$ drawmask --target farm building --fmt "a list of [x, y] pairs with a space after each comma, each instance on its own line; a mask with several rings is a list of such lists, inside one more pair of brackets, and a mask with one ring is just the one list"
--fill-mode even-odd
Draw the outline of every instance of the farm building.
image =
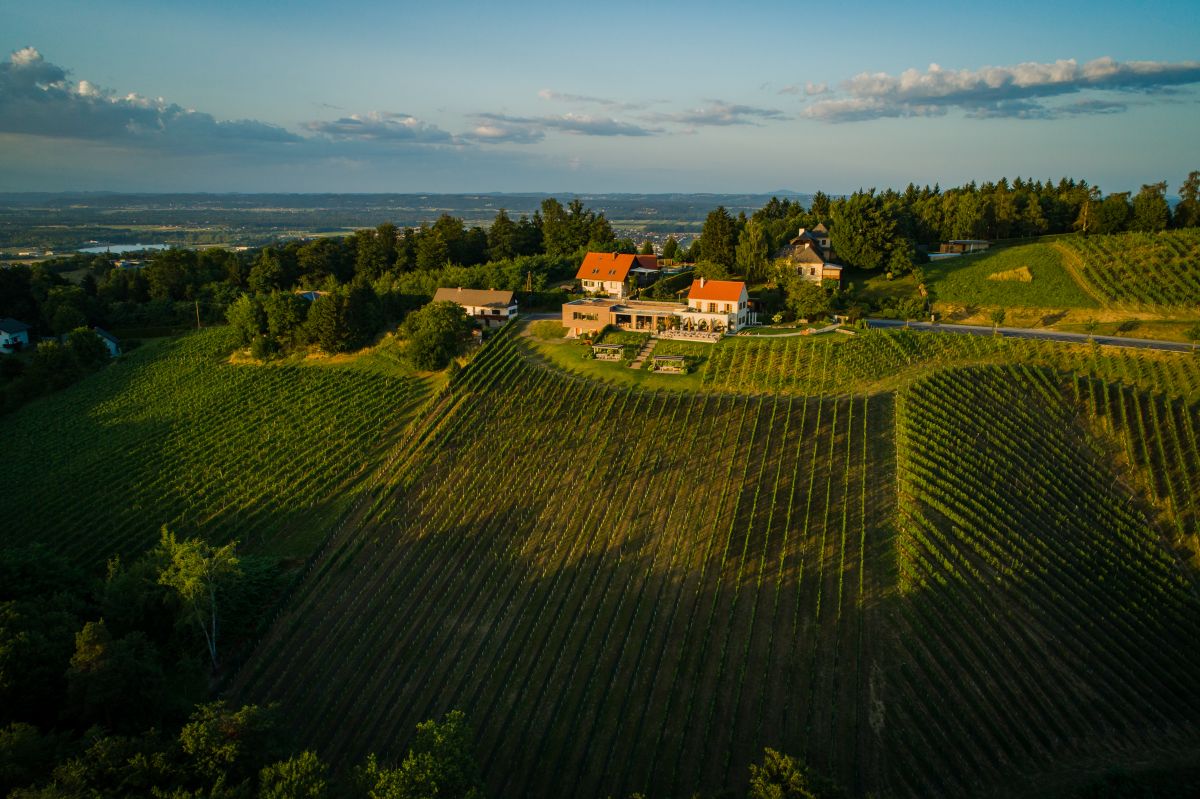
[[625, 330], [655, 332], [662, 336], [713, 340], [755, 322], [755, 315], [749, 309], [749, 302], [745, 284], [739, 281], [711, 281], [702, 278], [692, 283], [687, 303], [653, 302], [631, 300], [619, 301], [602, 298], [586, 298], [563, 304], [562, 323], [573, 337], [601, 331], [609, 325]]
[[11, 353], [28, 347], [30, 342], [29, 335], [30, 326], [15, 319], [5, 317], [0, 319], [0, 352]]
[[107, 331], [97, 326], [93, 327], [93, 331], [101, 340], [105, 345], [109, 352], [109, 356], [115, 358], [121, 354], [120, 343], [116, 337]]
[[945, 253], [963, 254], [984, 251], [990, 247], [990, 242], [986, 240], [953, 240], [943, 243], [940, 248], [940, 252]]
[[576, 275], [585, 293], [610, 296], [621, 300], [628, 295], [627, 281], [631, 275], [642, 285], [652, 282], [659, 276], [660, 272], [657, 256], [613, 253], [588, 252], [585, 257]]
[[484, 326], [500, 326], [516, 316], [518, 312], [518, 305], [512, 291], [468, 289], [459, 288], [438, 288], [433, 301], [446, 301], [453, 302], [463, 307], [468, 315]]

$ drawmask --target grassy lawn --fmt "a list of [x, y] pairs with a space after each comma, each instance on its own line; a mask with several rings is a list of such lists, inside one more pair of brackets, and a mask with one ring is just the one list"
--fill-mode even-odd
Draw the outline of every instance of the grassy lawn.
[[744, 332], [748, 335], [755, 336], [775, 336], [780, 335], [795, 334], [808, 327], [808, 325], [800, 326], [793, 325], [784, 327], [756, 327], [746, 328]]
[[1099, 304], [1082, 289], [1063, 265], [1061, 253], [1048, 244], [1032, 244], [948, 259], [924, 266], [928, 287], [936, 301], [969, 305], [1036, 308], [1098, 308]]
[[871, 271], [855, 269], [849, 269], [845, 281], [846, 286], [853, 284], [856, 289], [856, 300], [863, 302], [870, 303], [880, 307], [895, 306], [898, 301], [919, 297], [917, 283], [911, 274], [889, 280], [884, 270]]
[[[703, 368], [685, 375], [656, 373], [643, 369], [632, 369], [624, 362], [589, 359], [583, 358], [584, 346], [574, 339], [542, 339], [532, 336], [525, 336], [522, 341], [528, 344], [530, 349], [558, 367], [605, 383], [623, 385], [633, 385], [652, 390], [658, 389], [692, 391], [700, 391]], [[674, 347], [665, 346], [674, 342], [660, 341], [655, 350], [655, 354], [693, 354], [690, 352], [676, 352]], [[686, 343], [690, 347], [707, 346], [710, 351], [714, 345], [701, 345]]]

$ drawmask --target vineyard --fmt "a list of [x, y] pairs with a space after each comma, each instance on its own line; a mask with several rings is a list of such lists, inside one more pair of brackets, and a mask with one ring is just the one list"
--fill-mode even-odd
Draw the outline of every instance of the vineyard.
[[230, 333], [219, 329], [147, 345], [78, 384], [0, 419], [0, 438], [11, 457], [0, 499], [6, 545], [41, 541], [89, 566], [148, 547], [162, 524], [216, 541], [240, 539], [250, 551], [312, 558], [253, 654], [223, 677], [231, 698], [278, 704], [298, 742], [344, 768], [374, 750], [386, 760], [402, 757], [417, 723], [462, 708], [477, 731], [478, 754], [492, 796], [707, 796], [741, 785], [765, 746], [801, 756], [857, 796], [918, 797], [1030, 792], [1044, 781], [1070, 783], [1114, 765], [1195, 762], [1200, 740], [1200, 584], [1200, 358], [1190, 354], [898, 330], [832, 337], [736, 338], [714, 345], [662, 340], [656, 352], [688, 355], [698, 368], [680, 381], [570, 357], [546, 358], [541, 347], [581, 348], [522, 336], [509, 326], [439, 392], [377, 359], [337, 366], [230, 364]]
[[[1200, 702], [1189, 689], [1200, 674], [1200, 607], [1192, 569], [1174, 548], [1196, 532], [1197, 365], [1189, 356], [1152, 357], [1041, 343], [901, 332], [871, 334], [847, 341], [739, 340], [706, 349], [702, 391], [657, 391], [593, 380], [545, 364], [516, 335], [501, 335], [468, 367], [375, 476], [361, 526], [341, 528], [231, 688], [240, 699], [280, 703], [300, 741], [336, 762], [353, 763], [369, 750], [400, 757], [415, 723], [459, 707], [471, 718], [492, 796], [676, 796], [734, 787], [766, 745], [802, 756], [857, 795], [960, 796], [1016, 785], [1023, 775], [1087, 774], [1124, 760], [1143, 762], [1195, 751]], [[1163, 512], [1123, 481], [1131, 474], [1158, 476], [1145, 493]], [[1129, 469], [1109, 457], [1117, 445], [1128, 448]]]
[[1004, 783], [1015, 764], [1024, 772], [1053, 772], [1065, 763], [1090, 761], [1105, 751], [1118, 758], [1151, 744], [1159, 752], [1192, 748], [1200, 704], [1193, 690], [1200, 650], [1200, 619], [1194, 573], [1185, 573], [1157, 530], [1114, 486], [1114, 478], [1076, 421], [1079, 382], [1067, 386], [1050, 371], [1014, 366], [947, 371], [917, 383], [898, 400], [899, 588], [897, 631], [901, 646], [893, 676], [895, 693], [938, 696], [937, 706], [900, 702], [896, 708], [911, 724], [893, 728], [898, 780], [914, 795], [933, 782], [952, 795], [973, 795], [984, 785]]
[[616, 389], [529, 365], [511, 340], [474, 363], [456, 389], [456, 404], [428, 422], [427, 437], [397, 463], [368, 526], [331, 543], [328, 556], [237, 681], [237, 694], [285, 706], [301, 738], [346, 763], [372, 749], [400, 755], [414, 722], [462, 707], [479, 730], [480, 754], [495, 795], [623, 795], [643, 788], [665, 797], [739, 782], [764, 745], [787, 745], [854, 784], [877, 786], [881, 772], [870, 720], [871, 665], [880, 661], [877, 617], [892, 559], [886, 541], [894, 494], [889, 491], [891, 404], [887, 398], [743, 397]]
[[1121, 305], [1177, 307], [1195, 310], [1200, 304], [1200, 230], [1195, 228], [1157, 233], [1127, 233], [1082, 237], [1066, 237], [1060, 242], [1078, 257], [1083, 266], [1082, 275], [1106, 300]]
[[660, 354], [682, 354], [700, 359], [699, 381], [706, 390], [720, 392], [784, 392], [812, 395], [893, 390], [918, 377], [949, 366], [985, 363], [1027, 363], [1166, 393], [1192, 401], [1200, 400], [1200, 360], [1177, 354], [1026, 339], [930, 333], [906, 330], [872, 331], [852, 337], [733, 338], [715, 346], [662, 340], [655, 351]]
[[1108, 438], [1113, 446], [1108, 455], [1131, 472], [1131, 482], [1142, 491], [1145, 499], [1159, 514], [1159, 524], [1200, 566], [1200, 418], [1196, 406], [1165, 395], [1149, 393], [1099, 381], [1079, 379], [1075, 391], [1095, 423], [1093, 430], [1099, 439]]
[[232, 366], [224, 362], [234, 345], [227, 329], [215, 329], [142, 348], [67, 391], [42, 399], [0, 420], [0, 437], [6, 457], [5, 483], [0, 499], [6, 545], [42, 541], [83, 564], [95, 565], [116, 554], [137, 555], [157, 540], [159, 527], [165, 523], [182, 535], [201, 534], [213, 541], [239, 539], [255, 551], [305, 556], [345, 505], [354, 480], [368, 466], [399, 422], [429, 393], [424, 381], [339, 369], [312, 367]]

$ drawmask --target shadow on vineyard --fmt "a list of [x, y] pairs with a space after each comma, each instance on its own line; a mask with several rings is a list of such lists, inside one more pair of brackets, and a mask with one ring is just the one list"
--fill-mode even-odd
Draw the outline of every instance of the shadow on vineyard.
[[156, 540], [161, 525], [219, 543], [236, 539], [256, 553], [302, 558], [314, 549], [355, 491], [357, 482], [396, 434], [396, 427], [429, 392], [423, 381], [338, 368], [232, 366], [225, 362], [233, 345], [228, 329], [218, 328], [146, 345], [68, 390], [46, 397], [0, 420], [6, 450], [22, 453], [8, 466], [0, 506], [11, 543], [46, 541], [79, 564], [91, 566], [113, 556], [140, 553]]
[[[495, 795], [678, 795], [731, 788], [765, 745], [794, 752], [859, 795], [948, 796], [1035, 788], [1039, 778], [1088, 779], [1113, 757], [1152, 764], [1189, 752], [1200, 707], [1185, 689], [1197, 677], [1197, 595], [1160, 533], [1117, 485], [1083, 427], [1085, 380], [1022, 364], [936, 370], [939, 348], [976, 347], [996, 353], [995, 344], [899, 337], [845, 350], [777, 343], [776, 350], [741, 347], [763, 364], [798, 358], [837, 377], [880, 347], [927, 375], [894, 394], [820, 396], [650, 391], [581, 379], [527, 356], [519, 342], [502, 336], [470, 366], [446, 403], [421, 423], [425, 437], [382, 478], [369, 520], [342, 535], [233, 687], [241, 699], [282, 704], [306, 743], [347, 763], [367, 751], [402, 753], [414, 722], [462, 707], [477, 726], [484, 773]], [[1145, 365], [1172, 370], [1167, 360], [1102, 361], [1090, 366], [1137, 377]], [[1175, 436], [1162, 452], [1196, 454], [1177, 411]], [[1050, 350], [1003, 346], [1006, 358]], [[1194, 378], [1176, 370], [1174, 383], [1191, 392]]]
[[[1080, 387], [1046, 370], [1010, 366], [946, 371], [918, 383], [906, 392], [900, 412], [901, 568], [904, 679], [912, 693], [936, 693], [939, 705], [922, 709], [910, 734], [897, 739], [899, 776], [912, 792], [936, 781], [951, 793], [967, 793], [1111, 751], [1146, 758], [1194, 746], [1199, 705], [1192, 691], [1200, 655], [1195, 574], [1181, 564], [1087, 440], [1073, 393]], [[955, 758], [929, 758], [936, 751], [954, 751]]]

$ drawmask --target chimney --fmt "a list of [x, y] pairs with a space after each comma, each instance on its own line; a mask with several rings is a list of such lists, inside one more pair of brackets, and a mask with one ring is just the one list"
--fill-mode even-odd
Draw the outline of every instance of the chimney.
[[701, 288], [705, 286], [707, 281], [705, 277], [701, 276], [699, 283]]

